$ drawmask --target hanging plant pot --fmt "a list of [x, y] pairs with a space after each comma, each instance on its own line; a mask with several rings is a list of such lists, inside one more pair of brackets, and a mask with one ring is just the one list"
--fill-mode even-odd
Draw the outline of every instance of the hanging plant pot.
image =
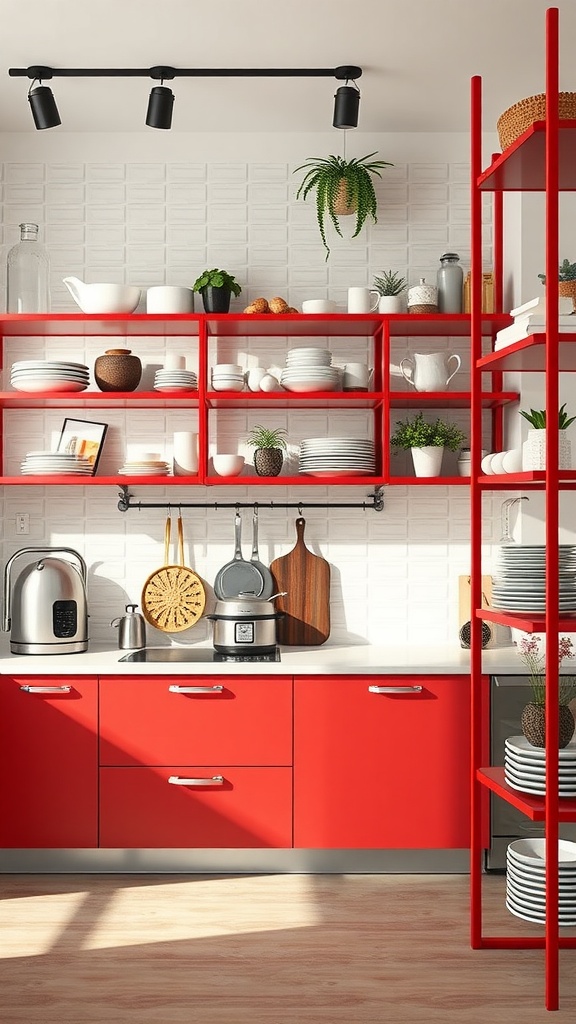
[[352, 195], [348, 201], [348, 193], [346, 180], [342, 178], [339, 183], [334, 199], [333, 206], [333, 211], [336, 216], [347, 216], [355, 214], [358, 208], [357, 196]]
[[270, 477], [279, 475], [283, 464], [283, 451], [279, 448], [256, 448], [254, 454], [254, 465], [257, 475]]
[[[521, 714], [521, 726], [523, 734], [530, 744], [536, 747], [545, 748], [545, 705], [531, 702], [526, 705]], [[572, 738], [575, 730], [575, 721], [571, 709], [566, 705], [559, 705], [559, 749], [566, 747]]]

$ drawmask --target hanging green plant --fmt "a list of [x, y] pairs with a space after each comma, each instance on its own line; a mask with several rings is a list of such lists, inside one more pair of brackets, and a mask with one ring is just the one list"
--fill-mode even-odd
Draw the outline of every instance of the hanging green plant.
[[309, 158], [293, 172], [306, 171], [295, 198], [306, 200], [311, 191], [316, 190], [316, 207], [317, 221], [323, 245], [327, 251], [326, 261], [330, 254], [325, 232], [327, 216], [330, 220], [339, 236], [343, 237], [338, 218], [342, 216], [356, 214], [355, 228], [352, 237], [356, 237], [360, 232], [368, 217], [372, 217], [373, 222], [377, 223], [377, 199], [374, 187], [373, 175], [381, 176], [381, 170], [385, 167], [394, 165], [386, 161], [370, 159], [376, 155], [376, 151], [363, 157], [348, 160], [331, 154], [328, 158]]

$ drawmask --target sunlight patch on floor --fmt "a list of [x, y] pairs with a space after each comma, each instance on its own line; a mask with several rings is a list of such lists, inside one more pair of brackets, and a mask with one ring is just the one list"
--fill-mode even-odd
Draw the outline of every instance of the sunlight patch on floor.
[[62, 934], [69, 928], [89, 894], [85, 892], [69, 892], [43, 896], [36, 898], [31, 896], [15, 899], [4, 899], [0, 905], [0, 959], [7, 959], [28, 956], [42, 955], [50, 952], [59, 941]]

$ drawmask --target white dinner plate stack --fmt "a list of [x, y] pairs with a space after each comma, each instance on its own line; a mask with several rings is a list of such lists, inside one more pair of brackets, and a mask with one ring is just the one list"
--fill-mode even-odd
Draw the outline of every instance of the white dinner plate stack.
[[21, 465], [21, 471], [23, 475], [64, 475], [77, 474], [89, 476], [93, 474], [93, 465], [89, 460], [75, 455], [57, 452], [44, 452], [38, 451], [28, 453]]
[[[510, 544], [501, 546], [493, 575], [492, 601], [493, 607], [497, 609], [524, 612], [545, 612], [545, 545], [530, 545]], [[569, 613], [576, 610], [576, 547], [572, 545], [559, 545], [559, 608], [561, 613]]]
[[154, 389], [163, 392], [181, 392], [194, 391], [198, 389], [197, 376], [195, 372], [183, 369], [158, 369], [155, 374]]
[[169, 474], [169, 463], [163, 460], [158, 459], [151, 460], [126, 459], [125, 463], [118, 471], [119, 475], [142, 476], [164, 476]]
[[[507, 850], [506, 893], [506, 905], [509, 911], [517, 917], [533, 923], [544, 924], [546, 920], [545, 897], [545, 838], [527, 838], [516, 840], [509, 844]], [[559, 926], [576, 925], [576, 843], [565, 840], [558, 840], [559, 858], [558, 876], [559, 880]]]
[[[524, 736], [514, 736], [505, 739], [505, 780], [511, 788], [535, 795], [542, 795], [546, 792], [545, 771], [545, 749], [532, 746]], [[576, 740], [572, 739], [567, 746], [558, 751], [559, 765], [559, 796], [564, 797], [576, 797]]]
[[26, 392], [79, 392], [85, 390], [89, 383], [89, 369], [86, 365], [73, 362], [40, 360], [26, 360], [13, 363], [11, 368], [10, 383], [15, 390]]
[[342, 379], [342, 372], [340, 368], [331, 366], [332, 353], [326, 349], [312, 347], [289, 349], [286, 359], [286, 366], [281, 372], [280, 382], [285, 389], [293, 392], [304, 393], [318, 391], [333, 391], [341, 389]]
[[317, 477], [327, 477], [339, 475], [348, 476], [361, 476], [374, 474], [376, 469], [374, 442], [366, 439], [342, 437], [306, 438], [300, 444], [299, 471], [304, 474]]

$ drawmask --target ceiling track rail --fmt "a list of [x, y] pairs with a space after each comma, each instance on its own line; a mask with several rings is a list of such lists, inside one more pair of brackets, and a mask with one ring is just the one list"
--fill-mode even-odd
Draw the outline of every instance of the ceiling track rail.
[[311, 502], [307, 501], [285, 502], [266, 501], [238, 502], [224, 502], [216, 501], [204, 503], [175, 501], [165, 500], [160, 502], [136, 501], [126, 485], [120, 485], [118, 510], [123, 513], [133, 510], [155, 509], [178, 510], [187, 508], [220, 510], [221, 509], [269, 509], [274, 510], [297, 509], [300, 515], [305, 508], [334, 509], [360, 509], [366, 511], [382, 512], [384, 508], [383, 487], [378, 487], [361, 502]]

